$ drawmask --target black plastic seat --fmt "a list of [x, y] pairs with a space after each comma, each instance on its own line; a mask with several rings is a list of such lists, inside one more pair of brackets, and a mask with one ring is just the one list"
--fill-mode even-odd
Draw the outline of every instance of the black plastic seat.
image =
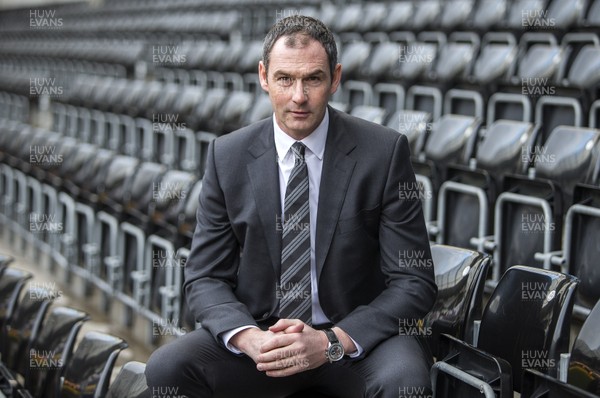
[[245, 117], [243, 124], [248, 125], [268, 117], [272, 115], [273, 111], [270, 99], [268, 95], [262, 93], [254, 100], [254, 104]]
[[84, 335], [82, 339], [79, 343], [73, 355], [67, 364], [63, 383], [60, 392], [61, 398], [91, 398], [97, 396], [105, 396], [108, 389], [111, 373], [115, 362], [121, 350], [127, 348], [127, 344], [123, 339], [100, 332], [90, 331]]
[[479, 0], [477, 3], [473, 12], [472, 23], [475, 28], [479, 30], [488, 31], [494, 26], [503, 25], [508, 7], [508, 0]]
[[443, 2], [443, 11], [441, 12], [440, 23], [441, 27], [445, 30], [454, 30], [458, 27], [466, 25], [467, 22], [473, 12], [473, 8], [476, 2], [473, 0], [462, 0], [458, 1]]
[[458, 78], [466, 79], [467, 75], [469, 74], [479, 48], [479, 38], [475, 33], [455, 32], [449, 35], [448, 41], [439, 50], [436, 59], [435, 65], [430, 75], [436, 80], [447, 82], [451, 82]]
[[431, 334], [425, 338], [429, 345], [434, 356], [438, 356], [438, 347], [440, 335], [446, 333], [472, 344], [474, 321], [481, 318], [483, 299], [483, 292], [489, 266], [491, 262], [489, 256], [479, 252], [445, 245], [436, 245], [431, 246], [432, 256], [438, 290], [438, 295], [434, 306], [424, 319], [424, 325], [431, 328]]
[[168, 169], [165, 165], [153, 162], [141, 162], [136, 168], [132, 174], [128, 176], [124, 183], [125, 191], [122, 197], [123, 210], [127, 215], [126, 219], [135, 219], [137, 224], [141, 226], [148, 225], [150, 221], [148, 213], [150, 204], [158, 198], [158, 194], [161, 189], [161, 180]]
[[442, 344], [449, 343], [441, 349], [447, 353], [442, 361], [435, 363], [432, 369], [432, 384], [437, 397], [480, 397], [482, 392], [487, 396], [513, 397], [513, 391], [521, 392], [522, 373], [523, 369], [532, 368], [556, 376], [560, 353], [568, 351], [571, 312], [578, 280], [571, 276], [559, 273], [522, 266], [515, 266], [506, 271], [491, 296], [483, 312], [476, 347], [447, 335], [442, 340]]
[[342, 46], [342, 50], [340, 56], [340, 62], [344, 67], [345, 78], [348, 79], [355, 77], [359, 74], [362, 65], [368, 58], [371, 51], [371, 44], [364, 41], [354, 41], [356, 42], [351, 42]]
[[[597, 239], [600, 229], [600, 189], [597, 185], [587, 184], [576, 184], [574, 196], [574, 204], [566, 211], [562, 251], [549, 254], [550, 263], [560, 265], [563, 272], [571, 274], [581, 279], [574, 308], [574, 316], [584, 319], [588, 316], [591, 310], [600, 299], [600, 270], [597, 264], [597, 260], [600, 256], [600, 248], [597, 243]], [[546, 255], [539, 258], [545, 259]]]
[[223, 88], [212, 88], [206, 91], [205, 96], [201, 103], [194, 109], [192, 116], [190, 116], [190, 124], [188, 127], [193, 130], [204, 130], [209, 129], [210, 122], [216, 115], [227, 98], [229, 91]]
[[7, 255], [0, 254], [0, 277], [1, 277], [4, 270], [7, 267], [14, 261], [14, 257]]
[[437, 121], [433, 123], [433, 127], [425, 143], [423, 151], [416, 156], [411, 157], [413, 167], [418, 182], [424, 189], [421, 199], [423, 203], [426, 221], [434, 220], [435, 214], [437, 193], [443, 181], [447, 179], [447, 169], [450, 164], [466, 164], [473, 154], [480, 124], [480, 119], [473, 117], [449, 114], [443, 116]]
[[391, 115], [386, 123], [386, 126], [398, 131], [407, 137], [411, 150], [411, 156], [418, 156], [423, 149], [427, 137], [432, 125], [431, 114], [427, 112], [401, 109], [395, 112]]
[[441, 117], [438, 121], [433, 123], [433, 128], [426, 142], [422, 153], [419, 159], [413, 160], [413, 166], [416, 173], [430, 177], [432, 181], [434, 189], [437, 190], [442, 182], [446, 179], [446, 167], [452, 163], [466, 164], [473, 154], [474, 147], [480, 122], [477, 118], [467, 116], [447, 114]]
[[469, 166], [449, 166], [447, 180], [441, 185], [438, 197], [437, 242], [466, 248], [474, 247], [483, 252], [482, 242], [478, 241], [476, 246], [472, 246], [471, 239], [476, 237], [480, 240], [489, 235], [493, 229], [493, 210], [496, 199], [502, 189], [504, 174], [525, 174], [527, 165], [523, 161], [522, 151], [535, 140], [535, 129], [533, 124], [506, 120], [497, 120], [489, 126], [484, 136], [478, 144], [476, 156]]
[[382, 124], [386, 116], [386, 112], [385, 109], [377, 107], [365, 105], [364, 105], [354, 107], [353, 108], [350, 114], [359, 118], [373, 122], [373, 123]]
[[544, 144], [531, 147], [524, 153], [524, 160], [535, 167], [535, 178], [509, 174], [505, 177], [503, 191], [496, 200], [494, 224], [494, 241], [492, 245], [484, 244], [494, 249], [494, 280], [513, 264], [521, 264], [552, 269], [549, 253], [559, 249], [564, 214], [572, 202], [573, 190], [577, 182], [584, 182], [589, 169], [595, 165], [597, 153], [593, 149], [600, 138], [599, 132], [595, 130], [565, 126], [558, 126]]
[[35, 397], [40, 397], [45, 393], [51, 396], [58, 393], [60, 378], [64, 370], [64, 366], [70, 358], [79, 331], [84, 322], [89, 319], [88, 314], [72, 308], [59, 306], [52, 308], [42, 326], [38, 336], [30, 347], [30, 366], [25, 368], [24, 379], [24, 388]]
[[522, 398], [544, 397], [553, 398], [575, 398], [584, 397], [597, 398], [600, 394], [600, 335], [598, 331], [600, 327], [600, 302], [598, 302], [586, 320], [573, 344], [573, 347], [569, 355], [567, 377], [565, 382], [537, 371], [528, 370], [524, 373], [523, 380]]
[[573, 345], [570, 356], [567, 380], [567, 382], [589, 392], [600, 395], [600, 333], [597, 332], [600, 330], [600, 301], [595, 305], [590, 314], [584, 323]]
[[107, 168], [104, 174], [104, 179], [98, 188], [98, 197], [99, 201], [102, 205], [112, 209], [115, 213], [121, 213], [123, 206], [123, 199], [128, 187], [126, 183], [136, 171], [140, 162], [138, 158], [122, 155], [116, 155], [106, 166]]
[[489, 82], [506, 80], [508, 74], [516, 61], [517, 51], [517, 45], [515, 37], [510, 33], [490, 32], [483, 36], [482, 41], [481, 50], [474, 64], [472, 73], [471, 80], [481, 84], [489, 84]]
[[52, 301], [59, 296], [59, 292], [40, 287], [34, 287], [30, 286], [16, 306], [15, 312], [10, 320], [6, 325], [2, 333], [4, 342], [2, 349], [2, 363], [11, 371], [23, 374], [29, 365], [27, 358], [27, 349], [32, 342], [36, 339], [46, 313]]
[[0, 280], [0, 330], [4, 333], [6, 323], [11, 320], [21, 292], [27, 280], [33, 277], [32, 273], [16, 268], [10, 267], [5, 269]]
[[210, 130], [216, 133], [221, 134], [227, 133], [233, 131], [242, 127], [242, 122], [246, 113], [249, 111], [253, 104], [254, 96], [250, 93], [242, 91], [234, 91], [229, 94], [227, 98], [223, 103], [221, 108], [214, 118], [210, 121], [209, 126]]
[[135, 361], [125, 363], [115, 379], [111, 384], [107, 393], [106, 398], [151, 398], [151, 392], [147, 385], [145, 375], [144, 373], [146, 364]]

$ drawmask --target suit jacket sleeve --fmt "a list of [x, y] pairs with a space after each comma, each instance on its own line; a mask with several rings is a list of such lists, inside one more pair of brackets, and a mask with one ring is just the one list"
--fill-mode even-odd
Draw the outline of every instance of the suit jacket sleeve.
[[[410, 159], [410, 151], [405, 135], [398, 135], [390, 160], [385, 185], [383, 189], [379, 227], [380, 267], [385, 279], [385, 289], [368, 304], [359, 306], [336, 324], [362, 346], [365, 355], [382, 341], [399, 333], [400, 320], [422, 319], [432, 307], [437, 293], [428, 237], [423, 216], [420, 197]], [[418, 257], [418, 261], [412, 263], [408, 262], [402, 263], [402, 259]], [[409, 190], [402, 195], [399, 194], [401, 187]]]
[[239, 301], [234, 292], [237, 281], [237, 275], [240, 258], [240, 246], [232, 228], [225, 204], [225, 200], [215, 165], [215, 141], [209, 147], [206, 167], [197, 214], [197, 223], [190, 255], [184, 271], [184, 281], [183, 288], [188, 303], [196, 320], [201, 322], [203, 328], [208, 329], [218, 342], [222, 343], [218, 337], [221, 333], [245, 325], [256, 325], [256, 322], [244, 304]]

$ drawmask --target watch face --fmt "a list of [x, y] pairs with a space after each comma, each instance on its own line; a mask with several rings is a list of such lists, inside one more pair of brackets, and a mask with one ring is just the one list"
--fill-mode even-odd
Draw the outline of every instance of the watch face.
[[331, 345], [328, 350], [329, 354], [329, 359], [332, 361], [339, 361], [344, 355], [344, 350], [342, 345], [338, 343]]

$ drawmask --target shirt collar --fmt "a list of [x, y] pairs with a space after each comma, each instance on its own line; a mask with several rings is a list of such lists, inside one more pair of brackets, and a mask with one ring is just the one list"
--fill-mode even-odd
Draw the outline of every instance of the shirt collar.
[[[323, 160], [329, 122], [329, 117], [328, 110], [327, 107], [322, 121], [315, 130], [301, 141], [319, 160]], [[273, 114], [274, 138], [277, 154], [279, 159], [283, 159], [288, 153], [291, 147], [296, 141], [282, 130], [278, 125], [275, 118]]]

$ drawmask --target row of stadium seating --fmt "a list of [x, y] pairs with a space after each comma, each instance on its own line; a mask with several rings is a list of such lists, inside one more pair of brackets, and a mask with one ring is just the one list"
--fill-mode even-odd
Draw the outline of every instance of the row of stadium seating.
[[[560, 38], [549, 32], [527, 32], [517, 39], [514, 34], [502, 31], [492, 31], [480, 36], [473, 32], [453, 32], [448, 35], [438, 31], [426, 31], [416, 35], [411, 32], [403, 31], [390, 34], [372, 32], [364, 35], [349, 35], [338, 38], [339, 53], [345, 77], [375, 82], [382, 81], [404, 81], [437, 82], [452, 81], [481, 84], [509, 84], [516, 79], [537, 77], [548, 79], [548, 83], [566, 87], [585, 88], [588, 79], [595, 78], [594, 72], [598, 69], [598, 49], [600, 42], [596, 33], [568, 33]], [[118, 64], [132, 75], [139, 62], [145, 62], [148, 68], [159, 68], [246, 73], [255, 73], [262, 49], [262, 41], [233, 40], [223, 41], [205, 39], [184, 41], [158, 37], [134, 41], [119, 41], [103, 39], [46, 39], [0, 41], [0, 52], [3, 56], [2, 64], [17, 68], [40, 69], [59, 69], [69, 60], [73, 64], [84, 62]]]
[[[574, 0], [441, 0], [378, 2], [360, 2], [345, 4], [308, 2], [265, 2], [231, 1], [225, 12], [221, 3], [213, 9], [204, 1], [179, 0], [167, 3], [151, 1], [121, 5], [109, 2], [100, 9], [77, 5], [47, 10], [42, 8], [31, 13], [26, 10], [5, 13], [1, 31], [15, 35], [31, 33], [30, 26], [39, 29], [60, 29], [66, 33], [121, 32], [125, 33], [166, 32], [188, 34], [202, 34], [211, 33], [225, 38], [238, 27], [247, 35], [261, 38], [276, 19], [300, 13], [317, 17], [331, 27], [334, 33], [409, 30], [416, 32], [433, 28], [449, 31], [462, 29], [485, 31], [492, 29], [508, 29], [517, 31], [540, 30], [592, 29], [600, 25], [600, 6], [598, 1]], [[55, 26], [44, 26], [43, 21], [56, 20]]]
[[[145, 389], [144, 364], [132, 361], [125, 364], [114, 381], [110, 381], [114, 364], [119, 354], [128, 345], [122, 338], [91, 330], [78, 339], [81, 326], [90, 319], [88, 314], [75, 308], [52, 304], [62, 293], [34, 282], [27, 283], [32, 277], [32, 273], [10, 266], [12, 258], [0, 254], [0, 332], [1, 338], [0, 395], [10, 398], [45, 398], [92, 396], [111, 398], [134, 398]], [[74, 344], [79, 340], [76, 349]]]

